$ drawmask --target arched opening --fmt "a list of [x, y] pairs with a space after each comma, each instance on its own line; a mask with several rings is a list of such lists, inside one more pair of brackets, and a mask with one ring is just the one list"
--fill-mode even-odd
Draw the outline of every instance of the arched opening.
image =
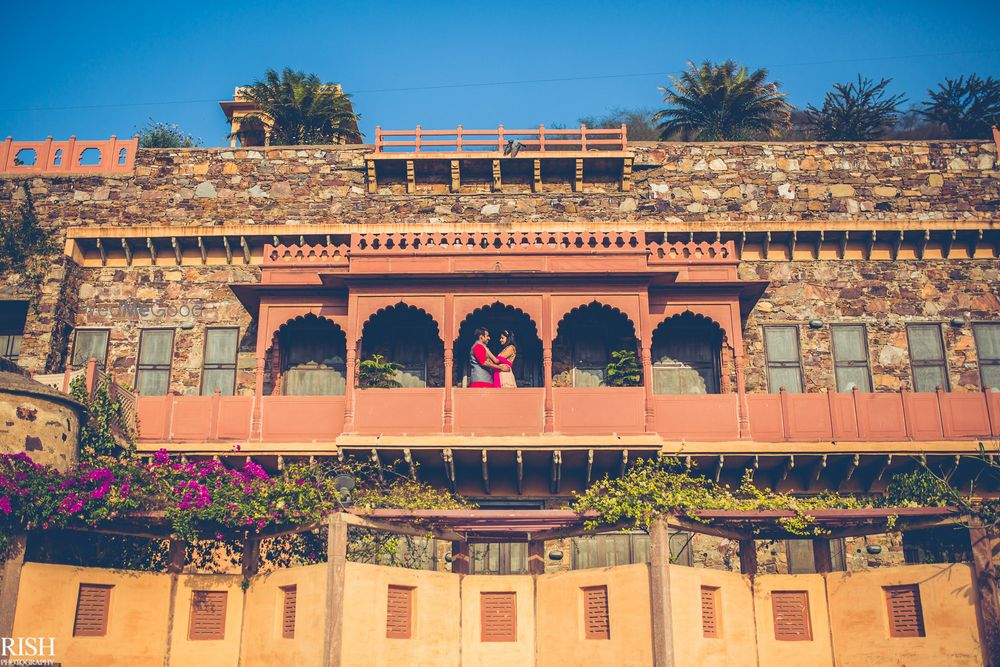
[[721, 385], [721, 352], [724, 333], [718, 324], [704, 317], [686, 313], [669, 318], [652, 333], [653, 390], [655, 394], [719, 394]]
[[557, 336], [553, 344], [553, 385], [559, 387], [590, 387], [605, 386], [607, 377], [607, 366], [613, 361], [612, 352], [627, 351], [638, 355], [638, 342], [633, 324], [625, 314], [609, 306], [594, 302], [571, 311], [558, 324]]
[[378, 312], [367, 321], [362, 332], [360, 360], [370, 359], [376, 354], [400, 366], [395, 378], [401, 387], [417, 388], [422, 387], [444, 387], [443, 347], [436, 322], [427, 312], [404, 304], [398, 304]]
[[538, 336], [536, 325], [524, 311], [499, 303], [495, 303], [472, 312], [461, 324], [458, 335], [454, 343], [454, 374], [453, 381], [456, 386], [467, 386], [469, 381], [470, 361], [471, 350], [474, 343], [474, 331], [481, 326], [490, 332], [490, 349], [496, 354], [501, 350], [500, 335], [503, 331], [510, 331], [515, 338], [517, 353], [513, 366], [513, 372], [518, 387], [538, 387], [543, 385], [541, 341]]
[[346, 388], [346, 335], [336, 324], [324, 318], [310, 314], [292, 321], [280, 328], [276, 336], [280, 357], [281, 393], [290, 396], [309, 396], [344, 395]]

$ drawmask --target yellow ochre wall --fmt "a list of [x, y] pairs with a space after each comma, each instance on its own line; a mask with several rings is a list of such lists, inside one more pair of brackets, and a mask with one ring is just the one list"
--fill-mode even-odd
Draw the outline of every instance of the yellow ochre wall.
[[[462, 577], [461, 590], [462, 625], [461, 664], [468, 667], [527, 666], [535, 665], [534, 578], [529, 575], [473, 575]], [[481, 642], [481, 605], [480, 596], [481, 592], [515, 592], [517, 596], [516, 619], [516, 642]]]
[[[673, 648], [676, 666], [695, 665], [702, 667], [757, 667], [755, 633], [753, 623], [753, 596], [749, 579], [741, 574], [726, 571], [671, 565], [669, 569], [673, 636]], [[701, 586], [718, 587], [719, 604], [717, 615], [720, 630], [718, 638], [704, 638], [701, 610]]]
[[[246, 596], [241, 667], [321, 667], [325, 637], [327, 574], [326, 563], [277, 570], [254, 578]], [[284, 597], [281, 587], [296, 585], [296, 615], [293, 639], [282, 638], [281, 623]]]
[[[239, 661], [241, 620], [244, 594], [241, 588], [241, 575], [182, 574], [178, 576], [178, 584], [175, 604], [170, 659], [170, 666], [195, 665], [202, 667], [236, 667]], [[190, 614], [194, 590], [219, 590], [228, 591], [224, 639], [219, 640], [189, 640]], [[169, 579], [170, 575], [160, 575]]]
[[[537, 664], [541, 666], [601, 664], [628, 667], [652, 664], [652, 645], [649, 606], [650, 594], [648, 564], [636, 564], [624, 566], [578, 570], [542, 575], [537, 578]], [[610, 628], [610, 640], [585, 639], [583, 620], [583, 587], [607, 585]]]
[[[834, 573], [828, 576], [829, 601], [838, 667], [859, 667], [871, 665], [904, 665], [908, 667], [979, 666], [983, 664], [975, 608], [972, 603], [975, 595], [971, 568], [964, 564], [932, 564], [879, 569], [856, 573]], [[926, 637], [918, 638], [889, 638], [887, 609], [883, 586], [919, 584]]]
[[[170, 598], [170, 576], [138, 572], [34, 563], [28, 562], [22, 569], [12, 636], [54, 638], [55, 657], [45, 659], [71, 667], [163, 667], [167, 634], [167, 620]], [[113, 585], [110, 597], [107, 633], [105, 637], [73, 637], [73, 627], [80, 583]]]
[[[815, 574], [797, 575], [762, 575], [755, 577], [754, 598], [759, 664], [763, 666], [816, 666], [833, 664], [831, 639], [829, 633], [829, 619], [827, 609], [825, 583], [822, 575]], [[808, 641], [777, 641], [775, 637], [771, 591], [808, 591], [812, 639]]]
[[[399, 667], [406, 665], [428, 665], [441, 666], [471, 664], [460, 655], [460, 576], [446, 573], [379, 566], [347, 562], [345, 579], [342, 666], [356, 666], [389, 665]], [[389, 585], [411, 586], [415, 588], [413, 595], [412, 637], [408, 639], [390, 639], [386, 637], [387, 595]], [[321, 653], [322, 642], [316, 647]], [[527, 599], [530, 605], [530, 587]], [[497, 577], [505, 581], [509, 577]]]

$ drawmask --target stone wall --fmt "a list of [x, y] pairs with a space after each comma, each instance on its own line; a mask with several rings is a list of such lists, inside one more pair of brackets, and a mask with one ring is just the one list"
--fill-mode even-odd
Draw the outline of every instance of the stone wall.
[[[516, 223], [610, 221], [706, 221], [897, 219], [996, 219], [1000, 197], [995, 145], [991, 142], [883, 142], [858, 144], [774, 143], [706, 144], [674, 143], [642, 143], [631, 146], [635, 161], [632, 192], [623, 192], [595, 183], [591, 192], [567, 192], [456, 194], [446, 193], [367, 195], [364, 156], [371, 147], [353, 146], [241, 149], [216, 148], [139, 150], [133, 176], [35, 178], [29, 179], [41, 220], [58, 227], [100, 225], [192, 225], [318, 223]], [[17, 178], [0, 181], [0, 209], [12, 206], [20, 194]]]

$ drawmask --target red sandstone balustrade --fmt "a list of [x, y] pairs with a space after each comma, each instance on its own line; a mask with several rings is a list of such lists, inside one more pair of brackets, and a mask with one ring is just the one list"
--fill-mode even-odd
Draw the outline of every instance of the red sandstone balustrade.
[[[972, 440], [1000, 436], [1000, 393], [980, 392], [877, 393], [847, 392], [792, 394], [783, 391], [777, 394], [747, 394], [751, 440], [761, 442], [823, 442]], [[251, 433], [254, 397], [180, 396], [138, 397], [137, 405], [141, 442], [180, 442], [243, 441], [260, 438], [265, 443], [331, 442], [345, 430], [345, 396], [263, 396], [260, 435]], [[540, 435], [543, 430], [544, 391], [539, 388], [497, 389], [454, 388], [453, 393], [453, 433], [465, 435]], [[555, 432], [578, 435], [639, 434], [644, 432], [644, 388], [586, 388], [555, 387], [553, 393]], [[354, 432], [371, 435], [442, 434], [445, 389], [439, 388], [362, 389], [354, 392]], [[740, 439], [738, 395], [654, 395], [655, 431], [667, 440], [728, 441]]]
[[[0, 173], [9, 176], [13, 175], [120, 174], [131, 174], [134, 170], [136, 152], [138, 148], [138, 136], [125, 140], [120, 140], [113, 134], [108, 141], [93, 141], [77, 140], [74, 135], [67, 141], [53, 141], [50, 136], [44, 141], [15, 141], [9, 136], [0, 145]], [[98, 151], [99, 158], [96, 164], [81, 164], [84, 153], [92, 149]], [[32, 160], [32, 164], [15, 164]]]
[[408, 254], [419, 253], [432, 254], [485, 253], [508, 252], [545, 254], [575, 252], [635, 252], [643, 249], [644, 243], [642, 232], [470, 232], [466, 233], [390, 233], [352, 234], [351, 255], [356, 256], [383, 254]]
[[652, 242], [647, 244], [650, 264], [684, 262], [697, 262], [701, 261], [738, 263], [734, 241], [710, 243], [706, 242], [694, 243], [664, 243]]
[[525, 151], [549, 152], [571, 150], [586, 151], [590, 150], [623, 151], [627, 149], [627, 126], [623, 124], [617, 128], [589, 128], [582, 123], [579, 128], [559, 129], [547, 128], [543, 125], [529, 129], [509, 129], [501, 125], [496, 129], [465, 129], [460, 125], [454, 130], [427, 130], [418, 125], [414, 130], [384, 130], [376, 125], [375, 153], [418, 153], [503, 151], [508, 141], [519, 141]]
[[263, 266], [269, 268], [290, 268], [331, 266], [347, 264], [349, 248], [346, 244], [288, 245], [281, 244], [277, 245], [266, 244], [264, 248]]

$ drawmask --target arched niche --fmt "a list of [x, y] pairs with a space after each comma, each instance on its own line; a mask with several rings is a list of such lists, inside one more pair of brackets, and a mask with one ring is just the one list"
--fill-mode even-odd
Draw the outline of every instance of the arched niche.
[[638, 343], [633, 322], [621, 310], [595, 301], [576, 308], [562, 318], [557, 327], [557, 335], [553, 343], [553, 386], [572, 387], [595, 387], [604, 385], [607, 365], [612, 361], [612, 352], [623, 350], [635, 352], [638, 360]]
[[719, 324], [706, 317], [688, 312], [665, 319], [654, 331], [652, 337], [652, 367], [653, 393], [658, 394], [719, 394], [722, 389], [721, 357], [724, 333]]
[[376, 354], [401, 366], [396, 377], [401, 386], [411, 388], [444, 386], [444, 372], [443, 345], [437, 324], [433, 317], [421, 309], [401, 303], [377, 311], [365, 323], [362, 330], [360, 360], [369, 359]]
[[346, 335], [339, 326], [327, 319], [308, 313], [282, 325], [275, 334], [274, 341], [277, 345], [280, 377], [280, 393], [285, 395], [302, 396], [343, 395], [346, 389]]
[[501, 350], [500, 334], [506, 330], [512, 333], [516, 341], [517, 354], [514, 364], [514, 374], [518, 387], [541, 387], [544, 383], [542, 372], [542, 347], [536, 323], [522, 310], [502, 303], [496, 303], [476, 309], [463, 320], [458, 329], [458, 335], [454, 342], [454, 362], [453, 379], [455, 386], [466, 386], [469, 372], [471, 350], [475, 341], [474, 332], [480, 327], [486, 328], [490, 333], [489, 347], [495, 354]]

